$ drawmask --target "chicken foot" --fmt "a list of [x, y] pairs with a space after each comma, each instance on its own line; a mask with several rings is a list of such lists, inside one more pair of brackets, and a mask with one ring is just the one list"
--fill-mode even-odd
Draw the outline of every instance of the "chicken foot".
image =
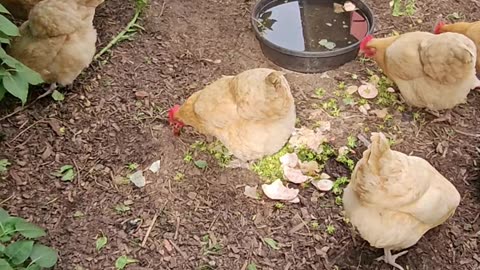
[[436, 111], [426, 109], [426, 112], [430, 113], [430, 114], [435, 116], [438, 118], [433, 120], [432, 119], [431, 123], [440, 122], [445, 122], [445, 121], [451, 124], [452, 122], [452, 118], [451, 111], [449, 110], [446, 111], [443, 115]]
[[395, 262], [397, 258], [408, 253], [408, 250], [400, 252], [394, 255], [391, 254], [391, 250], [385, 248], [384, 251], [384, 255], [376, 259], [377, 261], [381, 261], [382, 260], [386, 263], [390, 264], [392, 266], [400, 270], [404, 270], [404, 268]]

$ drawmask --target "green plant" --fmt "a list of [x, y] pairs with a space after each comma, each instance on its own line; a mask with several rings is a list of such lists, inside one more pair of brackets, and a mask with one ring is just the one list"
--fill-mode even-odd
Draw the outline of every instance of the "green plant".
[[417, 0], [393, 0], [391, 1], [392, 11], [392, 15], [395, 16], [412, 16], [415, 14], [416, 10], [415, 1]]
[[128, 170], [133, 171], [134, 171], [140, 166], [136, 163], [128, 163], [126, 166]]
[[275, 208], [280, 210], [285, 208], [285, 204], [280, 202], [277, 202], [277, 204], [276, 202], [274, 206]]
[[3, 174], [5, 174], [8, 170], [8, 166], [12, 165], [11, 164], [7, 159], [0, 159], [0, 175]]
[[357, 144], [357, 138], [353, 136], [348, 136], [347, 139], [347, 147], [351, 148], [349, 149], [353, 149], [357, 146], [356, 142]]
[[128, 264], [137, 263], [138, 261], [138, 260], [127, 257], [129, 256], [123, 255], [122, 254], [115, 262], [115, 267], [117, 270], [121, 270], [125, 268]]
[[72, 182], [75, 177], [75, 173], [74, 169], [72, 165], [65, 165], [61, 167], [57, 172], [51, 174], [57, 177], [60, 177], [62, 181], [67, 181]]
[[337, 179], [336, 179], [333, 185], [333, 186], [332, 190], [335, 195], [341, 195], [343, 192], [343, 186], [349, 183], [349, 179], [346, 177], [341, 177]]
[[52, 267], [57, 263], [58, 255], [55, 250], [47, 246], [38, 243], [36, 239], [46, 235], [45, 231], [41, 228], [21, 218], [11, 216], [2, 208], [0, 208], [0, 269], [5, 270], [18, 270], [22, 269], [35, 270], [43, 269]]
[[122, 31], [109, 42], [109, 44], [101, 50], [94, 56], [94, 60], [96, 60], [118, 43], [123, 42], [121, 41], [127, 40], [131, 41], [136, 33], [137, 33], [139, 29], [144, 30], [144, 28], [137, 23], [139, 17], [142, 13], [148, 4], [148, 0], [135, 0], [135, 12], [133, 17], [126, 26], [123, 31]]
[[281, 167], [280, 157], [292, 151], [288, 146], [284, 146], [280, 151], [275, 154], [271, 156], [264, 157], [264, 158], [256, 162], [252, 166], [252, 170], [260, 176], [264, 181], [269, 182], [275, 181], [277, 179], [283, 179], [283, 171]]
[[40, 75], [23, 64], [14, 58], [8, 55], [2, 47], [3, 44], [9, 44], [12, 38], [19, 35], [19, 31], [16, 25], [14, 24], [4, 16], [1, 14], [10, 14], [0, 3], [0, 83], [0, 100], [2, 100], [7, 92], [13, 96], [21, 100], [22, 105], [26, 103], [29, 87], [29, 85], [36, 85], [42, 83], [43, 81]]
[[335, 117], [340, 115], [340, 110], [337, 103], [337, 100], [333, 98], [331, 98], [326, 102], [322, 104], [322, 108], [326, 110], [330, 115], [335, 116]]
[[334, 226], [332, 225], [327, 225], [326, 228], [326, 232], [331, 235], [332, 235], [334, 234], [336, 230]]
[[315, 96], [319, 98], [321, 98], [325, 95], [326, 91], [325, 89], [321, 88], [317, 88], [315, 91]]

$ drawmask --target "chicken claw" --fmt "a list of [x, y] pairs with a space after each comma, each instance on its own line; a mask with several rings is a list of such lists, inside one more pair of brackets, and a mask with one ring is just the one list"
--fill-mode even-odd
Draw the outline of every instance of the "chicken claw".
[[436, 111], [426, 109], [426, 112], [430, 113], [430, 114], [435, 116], [438, 118], [433, 120], [432, 119], [431, 123], [442, 122], [448, 122], [450, 125], [452, 122], [452, 117], [451, 112], [450, 110], [446, 110], [445, 114], [443, 114], [443, 115]]
[[376, 259], [376, 261], [381, 261], [383, 260], [384, 262], [389, 264], [400, 270], [404, 270], [404, 268], [395, 262], [397, 258], [408, 253], [408, 250], [400, 252], [394, 255], [391, 254], [391, 250], [389, 249], [384, 249], [384, 255]]

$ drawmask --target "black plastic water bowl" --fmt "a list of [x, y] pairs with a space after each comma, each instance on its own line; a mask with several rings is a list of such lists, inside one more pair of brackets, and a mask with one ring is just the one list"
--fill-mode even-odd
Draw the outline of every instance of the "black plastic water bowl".
[[[347, 0], [259, 0], [253, 9], [251, 22], [257, 38], [260, 43], [263, 54], [274, 63], [286, 69], [303, 73], [319, 73], [336, 68], [355, 59], [358, 53], [360, 43], [364, 36], [372, 33], [374, 28], [374, 19], [372, 11], [366, 4], [359, 0], [349, 0], [358, 8], [353, 12], [337, 13], [333, 11], [334, 1], [338, 6], [344, 4]], [[333, 39], [334, 49], [324, 43]], [[286, 4], [290, 5], [289, 9], [284, 6], [282, 11], [274, 9]], [[331, 8], [331, 13], [327, 10], [321, 11], [323, 7]]]

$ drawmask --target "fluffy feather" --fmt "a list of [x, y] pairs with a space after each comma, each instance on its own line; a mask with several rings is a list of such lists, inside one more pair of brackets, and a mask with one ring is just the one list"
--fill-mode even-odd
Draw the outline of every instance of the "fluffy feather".
[[67, 85], [72, 83], [84, 68], [88, 67], [92, 60], [96, 49], [95, 45], [97, 36], [96, 31], [93, 26], [92, 22], [96, 6], [85, 5], [88, 4], [102, 2], [98, 0], [93, 1], [77, 0], [43, 0], [32, 9], [29, 16], [29, 20], [24, 23], [20, 28], [20, 36], [13, 40], [8, 53], [32, 69], [41, 74], [44, 80], [49, 83], [54, 83], [58, 82], [62, 85]]
[[437, 35], [426, 32], [412, 32], [398, 36], [386, 38], [372, 39], [365, 46], [364, 50], [374, 49], [373, 58], [391, 80], [396, 83], [406, 102], [413, 106], [424, 107], [434, 110], [449, 109], [460, 103], [464, 103], [470, 90], [480, 85], [480, 82], [475, 75], [475, 62], [477, 55], [474, 43], [463, 35], [452, 33]]
[[283, 147], [293, 131], [296, 117], [295, 108], [289, 85], [282, 73], [271, 69], [259, 68], [245, 71], [235, 76], [224, 76], [191, 96], [187, 100], [174, 115], [174, 119], [169, 122], [173, 125], [179, 121], [192, 126], [200, 132], [215, 136], [238, 158], [244, 160], [251, 160], [275, 153]]

